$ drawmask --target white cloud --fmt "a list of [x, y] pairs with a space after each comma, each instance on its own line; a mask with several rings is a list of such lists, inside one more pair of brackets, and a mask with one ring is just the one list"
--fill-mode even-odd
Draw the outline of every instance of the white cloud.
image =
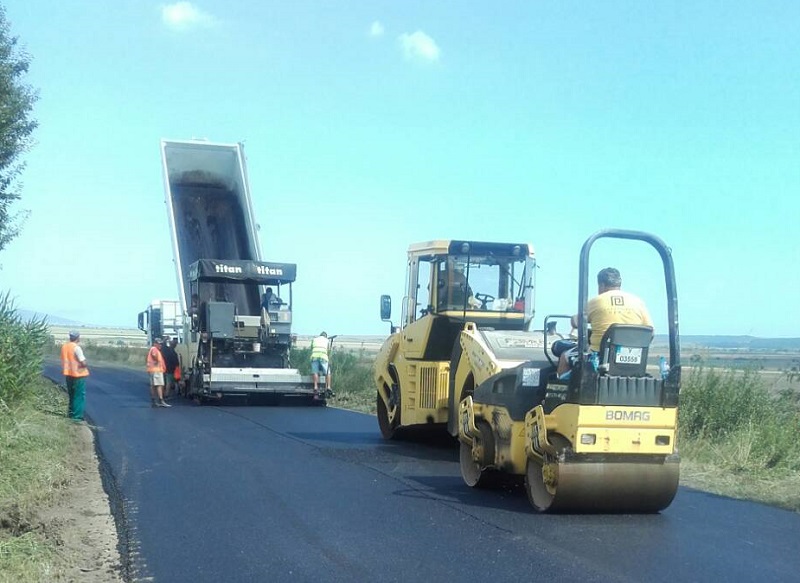
[[374, 21], [370, 27], [369, 35], [372, 37], [379, 37], [383, 36], [384, 32], [384, 27], [380, 21]]
[[413, 59], [429, 61], [438, 61], [440, 54], [440, 50], [434, 39], [423, 32], [419, 30], [411, 34], [404, 33], [398, 37], [403, 50], [404, 54], [407, 59]]
[[215, 18], [209, 14], [194, 6], [191, 2], [185, 1], [180, 1], [175, 3], [161, 6], [161, 14], [163, 23], [169, 28], [179, 31], [183, 31], [197, 27], [207, 27], [212, 26], [215, 22]]

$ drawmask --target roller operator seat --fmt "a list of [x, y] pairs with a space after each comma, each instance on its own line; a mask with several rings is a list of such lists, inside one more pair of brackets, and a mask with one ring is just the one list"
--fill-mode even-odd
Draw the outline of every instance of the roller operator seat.
[[599, 355], [599, 369], [601, 373], [611, 376], [630, 377], [643, 377], [647, 376], [646, 370], [648, 353], [654, 334], [653, 328], [648, 326], [621, 324], [612, 324], [605, 333], [601, 341]]

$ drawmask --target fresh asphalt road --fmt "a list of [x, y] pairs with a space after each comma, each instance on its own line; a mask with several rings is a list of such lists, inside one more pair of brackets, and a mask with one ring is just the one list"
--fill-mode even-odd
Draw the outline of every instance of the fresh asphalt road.
[[[87, 414], [96, 429], [99, 452], [112, 479], [111, 496], [116, 504], [130, 579], [137, 581], [175, 582], [332, 581], [523, 581], [800, 581], [800, 514], [682, 489], [669, 509], [658, 515], [540, 515], [533, 512], [522, 489], [485, 491], [466, 488], [459, 475], [457, 448], [446, 440], [437, 444], [383, 442], [374, 417], [328, 407], [198, 406], [180, 398], [171, 409], [150, 408], [146, 375], [140, 371], [94, 366], [87, 384]], [[47, 365], [46, 374], [59, 381], [57, 366]]]

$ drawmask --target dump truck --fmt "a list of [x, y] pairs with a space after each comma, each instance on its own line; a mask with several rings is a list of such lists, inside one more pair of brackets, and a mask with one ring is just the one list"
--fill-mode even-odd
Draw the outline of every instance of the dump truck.
[[[234, 396], [270, 395], [276, 397], [313, 397], [313, 379], [291, 367], [292, 284], [296, 275], [296, 264], [262, 261], [242, 144], [162, 140], [161, 147], [166, 205], [169, 222], [180, 306], [183, 319], [183, 342], [179, 343], [184, 393], [199, 401]], [[262, 310], [260, 299], [269, 286], [279, 301]]]
[[[511, 329], [508, 316], [489, 301], [474, 303], [467, 299], [459, 310], [441, 309], [438, 294], [421, 319], [408, 314], [420, 294], [419, 263], [431, 261], [436, 267], [431, 289], [440, 289], [439, 278], [448, 277], [446, 265], [462, 263], [469, 273], [462, 285], [466, 296], [491, 293], [490, 297], [506, 297], [506, 268], [499, 267], [497, 280], [490, 278], [498, 293], [489, 292], [471, 276], [498, 258], [496, 249], [458, 241], [432, 249], [413, 245], [409, 250], [409, 289], [401, 326], [385, 343], [376, 362], [375, 378], [378, 389], [378, 422], [384, 437], [392, 438], [415, 426], [441, 423], [459, 440], [459, 460], [463, 480], [469, 487], [488, 487], [506, 478], [524, 481], [529, 500], [536, 511], [657, 512], [669, 506], [678, 487], [679, 459], [675, 442], [681, 373], [675, 276], [670, 250], [659, 238], [643, 232], [608, 229], [594, 234], [584, 243], [580, 259], [577, 346], [579, 356], [568, 380], [560, 380], [552, 348], [554, 332], [551, 323], [564, 315], [547, 316], [543, 330]], [[603, 237], [642, 241], [654, 247], [663, 261], [668, 307], [669, 357], [663, 378], [648, 373], [647, 364], [653, 332], [651, 327], [615, 325], [603, 336], [600, 353], [591, 352], [585, 308], [588, 297], [589, 252], [594, 242]], [[532, 319], [533, 282], [522, 279], [521, 320]], [[382, 296], [382, 317], [389, 318], [390, 298]], [[464, 250], [481, 249], [480, 257], [466, 256]], [[442, 320], [423, 327], [424, 317]], [[509, 256], [500, 256], [500, 265], [508, 264]]]

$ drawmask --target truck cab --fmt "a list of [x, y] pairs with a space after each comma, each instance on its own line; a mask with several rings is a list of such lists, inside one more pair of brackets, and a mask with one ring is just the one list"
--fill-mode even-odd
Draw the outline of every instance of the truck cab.
[[172, 337], [181, 339], [183, 335], [183, 319], [180, 304], [177, 300], [164, 300], [156, 299], [151, 302], [146, 309], [138, 314], [138, 328], [147, 335], [147, 344], [151, 345], [154, 338], [162, 337], [166, 334]]

